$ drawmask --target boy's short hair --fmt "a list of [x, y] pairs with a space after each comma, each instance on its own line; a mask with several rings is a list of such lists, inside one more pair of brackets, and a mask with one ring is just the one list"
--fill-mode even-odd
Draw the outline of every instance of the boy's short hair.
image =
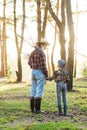
[[61, 60], [58, 60], [58, 66], [62, 68], [65, 67], [65, 62], [62, 58]]

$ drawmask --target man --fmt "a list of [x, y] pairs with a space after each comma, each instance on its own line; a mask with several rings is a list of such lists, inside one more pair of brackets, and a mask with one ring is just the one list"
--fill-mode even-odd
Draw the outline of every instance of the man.
[[28, 65], [30, 65], [30, 67], [32, 70], [32, 85], [30, 93], [30, 107], [32, 112], [39, 113], [41, 112], [41, 100], [43, 92], [45, 81], [45, 80], [48, 76], [48, 73], [46, 65], [46, 57], [44, 52], [43, 52], [49, 44], [47, 41], [43, 40], [42, 41], [36, 42], [36, 47], [34, 51], [30, 54], [28, 62]]

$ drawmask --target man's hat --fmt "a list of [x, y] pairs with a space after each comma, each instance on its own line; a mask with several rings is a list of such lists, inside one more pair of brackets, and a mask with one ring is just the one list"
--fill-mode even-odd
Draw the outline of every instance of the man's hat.
[[62, 58], [61, 60], [58, 60], [58, 64], [61, 68], [65, 67], [65, 62]]
[[41, 39], [43, 40], [36, 42], [36, 44], [43, 44], [48, 46], [49, 44], [45, 39]]

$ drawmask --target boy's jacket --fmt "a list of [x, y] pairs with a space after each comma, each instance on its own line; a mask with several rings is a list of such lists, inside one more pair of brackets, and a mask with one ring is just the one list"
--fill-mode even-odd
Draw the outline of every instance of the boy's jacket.
[[69, 74], [67, 70], [60, 69], [55, 71], [54, 70], [53, 76], [49, 78], [49, 80], [53, 80], [54, 78], [55, 82], [59, 82], [62, 81], [66, 83], [70, 81]]

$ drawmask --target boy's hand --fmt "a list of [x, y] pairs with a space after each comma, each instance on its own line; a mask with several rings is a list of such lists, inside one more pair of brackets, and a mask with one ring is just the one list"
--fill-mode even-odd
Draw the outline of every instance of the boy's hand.
[[46, 77], [46, 80], [49, 80], [49, 77]]
[[52, 77], [47, 77], [46, 80], [52, 81], [53, 80]]

